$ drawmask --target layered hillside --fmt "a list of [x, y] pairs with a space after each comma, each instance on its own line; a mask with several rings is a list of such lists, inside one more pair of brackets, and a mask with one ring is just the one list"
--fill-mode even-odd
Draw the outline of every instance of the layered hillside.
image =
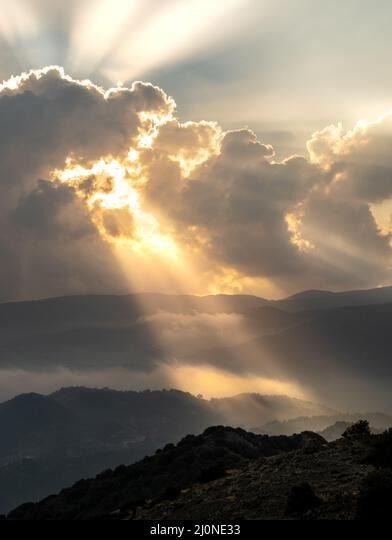
[[66, 388], [47, 396], [32, 394], [22, 395], [0, 405], [0, 428], [2, 435], [0, 442], [0, 514], [26, 501], [36, 501], [71, 484], [82, 477], [93, 476], [105, 468], [132, 463], [154, 453], [159, 448], [170, 442], [176, 443], [188, 433], [199, 434], [210, 426], [222, 424], [246, 427], [250, 425], [296, 417], [300, 415], [336, 414], [336, 412], [320, 405], [283, 396], [265, 396], [246, 394], [224, 399], [205, 400], [183, 392], [171, 391], [121, 392], [107, 389]]
[[371, 435], [367, 423], [362, 421], [347, 429], [339, 441], [328, 443], [322, 437], [308, 432], [291, 437], [275, 437], [261, 436], [230, 428], [211, 428], [199, 437], [188, 436], [176, 446], [168, 445], [154, 456], [129, 467], [120, 467], [113, 471], [107, 471], [90, 480], [82, 480], [73, 486], [36, 504], [23, 505], [9, 514], [9, 520], [141, 520], [176, 521], [186, 520], [223, 522], [245, 520], [372, 520], [389, 519], [392, 493], [392, 431], [379, 435]]
[[179, 495], [181, 491], [195, 484], [207, 484], [217, 478], [225, 477], [228, 471], [235, 469], [241, 469], [249, 463], [260, 458], [280, 454], [284, 455], [291, 451], [306, 448], [311, 449], [321, 447], [325, 442], [323, 438], [310, 432], [290, 437], [271, 437], [251, 434], [240, 429], [218, 427], [209, 429], [200, 436], [188, 436], [176, 446], [168, 445], [153, 456], [128, 467], [122, 466], [113, 471], [107, 471], [91, 480], [83, 480], [66, 490], [39, 503], [25, 505], [10, 514], [9, 519], [38, 520], [67, 520], [108, 519], [112, 517], [130, 517], [141, 506], [160, 503]]

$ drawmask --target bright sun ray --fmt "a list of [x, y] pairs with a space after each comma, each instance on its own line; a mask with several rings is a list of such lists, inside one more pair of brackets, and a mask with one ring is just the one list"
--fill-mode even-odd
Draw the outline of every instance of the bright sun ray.
[[[140, 253], [154, 252], [169, 257], [175, 257], [177, 253], [177, 248], [173, 238], [161, 232], [158, 220], [152, 215], [144, 211], [141, 207], [139, 193], [132, 183], [140, 172], [138, 165], [135, 160], [137, 156], [137, 151], [132, 149], [123, 164], [117, 160], [109, 160], [103, 159], [86, 168], [76, 163], [72, 159], [68, 159], [64, 170], [57, 170], [53, 172], [53, 178], [73, 186], [81, 198], [85, 200], [90, 210], [92, 218], [104, 238], [108, 241], [136, 251]], [[123, 222], [125, 217], [125, 228], [116, 226], [116, 232], [111, 232], [107, 225], [107, 216], [105, 211], [126, 211], [118, 214], [118, 218]], [[87, 181], [92, 181], [94, 185], [93, 190]]]
[[139, 0], [86, 0], [78, 7], [74, 15], [74, 23], [71, 32], [71, 42], [68, 62], [71, 68], [77, 73], [84, 73], [87, 65], [91, 74], [97, 66], [116, 45], [120, 35], [126, 30], [140, 10], [142, 5]]
[[78, 73], [88, 66], [90, 74], [100, 65], [104, 74], [114, 82], [143, 76], [153, 69], [162, 67], [184, 59], [213, 46], [229, 35], [234, 35], [245, 18], [247, 0], [212, 0], [179, 0], [173, 1], [141, 0], [88, 0], [75, 14], [69, 56], [69, 67]]
[[15, 0], [11, 2], [7, 0], [0, 0], [0, 33], [9, 45], [13, 45], [19, 40], [25, 40], [32, 36], [37, 34], [40, 28], [40, 25], [36, 16], [28, 2], [21, 0]]
[[226, 371], [217, 369], [210, 366], [191, 366], [178, 364], [166, 368], [168, 378], [174, 387], [179, 387], [186, 391], [193, 393], [195, 388], [207, 398], [225, 397], [231, 395], [253, 392], [265, 395], [287, 395], [299, 399], [310, 399], [310, 394], [294, 382], [283, 381], [255, 376], [254, 374], [250, 375], [237, 376]]
[[[246, 0], [113, 0], [72, 0], [66, 8], [54, 6], [44, 0], [0, 0], [0, 34], [24, 70], [34, 68], [43, 63], [64, 63], [71, 72], [79, 77], [88, 77], [97, 72], [110, 79], [113, 83], [145, 76], [153, 69], [159, 69], [211, 49], [225, 40], [232, 39], [250, 18]], [[63, 32], [64, 42], [58, 51], [52, 38], [53, 34]]]
[[392, 234], [392, 199], [388, 199], [380, 203], [371, 205], [371, 210], [378, 226], [380, 230], [383, 234], [388, 235]]
[[0, 36], [19, 64], [19, 68], [27, 69], [38, 61], [44, 62], [46, 59], [37, 57], [31, 45], [32, 41], [38, 39], [42, 31], [43, 21], [41, 21], [29, 2], [24, 0], [0, 0]]

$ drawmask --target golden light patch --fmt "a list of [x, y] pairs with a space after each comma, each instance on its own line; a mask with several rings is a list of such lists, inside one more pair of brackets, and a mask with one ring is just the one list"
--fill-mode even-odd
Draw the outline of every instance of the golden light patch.
[[291, 242], [301, 251], [310, 251], [316, 248], [313, 244], [302, 236], [301, 228], [303, 215], [303, 209], [301, 204], [297, 206], [296, 211], [295, 211], [286, 215], [285, 218], [288, 229], [291, 236]]
[[221, 266], [204, 272], [202, 283], [202, 291], [207, 291], [212, 295], [222, 295], [249, 294], [271, 299], [279, 299], [287, 292], [282, 289], [278, 285], [268, 278], [260, 277], [250, 277], [240, 272], [233, 268], [226, 268]]
[[212, 157], [220, 154], [223, 137], [223, 133], [219, 126], [215, 123], [202, 121], [197, 123], [192, 122], [180, 123], [174, 121], [166, 123], [161, 130], [158, 142], [158, 147], [163, 149], [168, 155], [169, 159], [178, 164], [184, 178], [188, 178], [192, 173], [196, 169]]
[[137, 139], [137, 147], [141, 149], [150, 149], [153, 147], [155, 139], [158, 137], [160, 127], [173, 119], [172, 113], [166, 114], [160, 114], [153, 112], [149, 112], [143, 111], [139, 113], [139, 117], [142, 125], [139, 129], [139, 135]]
[[371, 205], [371, 210], [374, 218], [380, 231], [384, 235], [392, 235], [392, 199], [388, 199], [380, 203]]
[[196, 168], [200, 166], [203, 163], [208, 160], [211, 155], [211, 153], [207, 150], [203, 151], [200, 151], [197, 157], [193, 158], [188, 157], [180, 155], [175, 155], [169, 156], [169, 159], [176, 163], [180, 166], [181, 171], [184, 178], [188, 178]]
[[212, 274], [209, 279], [210, 284], [209, 287], [209, 293], [217, 295], [222, 294], [238, 294], [243, 292], [246, 287], [247, 278], [234, 269], [230, 268], [221, 268], [219, 271]]
[[153, 252], [172, 257], [177, 254], [177, 247], [173, 239], [162, 231], [158, 220], [152, 215], [142, 209], [138, 187], [141, 171], [138, 152], [132, 149], [124, 161], [110, 159], [102, 159], [88, 167], [84, 167], [74, 162], [71, 158], [67, 160], [64, 170], [57, 170], [52, 173], [53, 178], [74, 187], [77, 193], [84, 201], [90, 212], [92, 220], [105, 240], [133, 250], [139, 253]]
[[180, 388], [184, 391], [194, 393], [196, 388], [204, 397], [211, 398], [216, 398], [252, 392], [267, 395], [285, 395], [299, 399], [309, 399], [309, 396], [299, 386], [294, 383], [248, 375], [239, 376], [208, 366], [189, 366], [177, 364], [179, 365], [168, 366], [166, 376], [172, 383], [173, 387]]

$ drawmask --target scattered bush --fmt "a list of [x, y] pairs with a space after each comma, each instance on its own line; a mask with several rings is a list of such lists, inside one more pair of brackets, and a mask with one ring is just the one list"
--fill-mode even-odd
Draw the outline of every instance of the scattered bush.
[[169, 485], [168, 488], [167, 486], [159, 499], [159, 501], [170, 500], [172, 500], [178, 497], [181, 493], [181, 488], [177, 485]]
[[288, 497], [287, 504], [287, 515], [299, 515], [301, 516], [314, 509], [318, 507], [322, 504], [322, 500], [316, 495], [312, 487], [308, 483], [304, 483], [293, 487]]
[[370, 521], [389, 520], [391, 516], [392, 486], [392, 472], [387, 470], [382, 471], [377, 471], [369, 474], [362, 486], [358, 502], [356, 519]]
[[375, 437], [370, 451], [367, 460], [367, 462], [377, 467], [384, 468], [388, 468], [392, 469], [392, 428], [384, 433]]
[[350, 440], [361, 439], [369, 437], [371, 433], [369, 422], [365, 420], [361, 420], [347, 428], [343, 434], [343, 438]]
[[222, 478], [226, 476], [226, 469], [222, 463], [218, 463], [216, 464], [204, 469], [200, 474], [198, 481], [201, 483], [208, 483]]
[[[113, 471], [107, 471], [94, 479], [81, 482], [51, 498], [16, 510], [9, 515], [9, 519], [28, 520], [85, 520], [105, 518], [120, 519], [124, 514], [129, 516], [136, 506], [142, 506], [144, 501], [161, 501], [177, 497], [181, 491], [188, 488], [195, 483], [207, 483], [224, 477], [227, 470], [240, 468], [251, 460], [279, 454], [304, 448], [308, 443], [311, 434], [304, 434], [291, 437], [271, 437], [252, 434], [239, 429], [218, 427], [208, 429], [204, 434], [197, 436], [188, 436], [176, 446], [168, 445], [160, 452], [133, 465], [120, 467]], [[311, 437], [324, 441], [321, 437], [312, 434]]]

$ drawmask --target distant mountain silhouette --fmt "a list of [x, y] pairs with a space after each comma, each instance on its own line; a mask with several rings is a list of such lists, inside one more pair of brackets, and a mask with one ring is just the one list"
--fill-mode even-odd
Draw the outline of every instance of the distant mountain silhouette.
[[182, 295], [146, 294], [114, 295], [97, 295], [71, 296], [31, 301], [8, 303], [0, 303], [0, 328], [22, 328], [26, 325], [51, 327], [62, 326], [75, 327], [82, 323], [86, 325], [101, 323], [125, 323], [133, 322], [143, 316], [162, 311], [185, 314], [197, 312], [208, 313], [241, 313], [267, 305], [269, 301], [255, 296], [237, 295], [220, 295], [200, 297], [189, 295]]
[[343, 307], [354, 306], [374, 305], [392, 302], [392, 287], [382, 287], [376, 289], [352, 291], [340, 292], [319, 291], [315, 290], [307, 291], [294, 295], [286, 299], [275, 302], [277, 307], [286, 311], [295, 312], [310, 310], [330, 309]]
[[342, 408], [341, 401], [345, 402], [344, 408], [357, 409], [369, 408], [392, 411], [392, 396], [389, 390], [392, 380], [392, 303], [387, 304], [339, 308], [309, 313], [304, 319], [302, 314], [298, 323], [231, 348], [230, 352], [221, 347], [206, 351], [206, 358], [218, 365], [230, 365], [233, 358], [242, 358], [244, 369], [277, 379], [298, 380], [308, 388], [312, 389], [321, 401], [337, 403], [338, 408]]
[[[391, 288], [346, 293], [306, 292], [283, 301], [271, 302], [252, 296], [217, 296], [203, 297], [148, 294], [123, 296], [91, 296], [71, 297], [13, 304], [0, 304], [0, 368], [36, 371], [59, 368], [78, 370], [117, 368], [147, 372], [168, 359], [177, 358], [184, 363], [202, 363], [237, 373], [246, 372], [260, 375], [270, 377], [286, 380], [298, 379], [327, 402], [325, 395], [319, 392], [320, 384], [326, 382], [326, 366], [331, 366], [332, 403], [339, 392], [339, 376], [360, 380], [362, 385], [376, 385], [392, 376], [389, 360], [392, 348], [391, 331]], [[213, 315], [217, 317], [215, 324], [222, 327], [218, 340], [213, 322], [205, 321], [195, 336], [182, 334], [179, 329], [175, 340], [165, 342], [166, 336], [175, 334], [176, 323], [181, 324], [182, 317], [190, 317], [186, 328], [192, 328], [192, 316]], [[218, 319], [222, 315], [239, 315], [241, 330], [224, 327], [224, 319]], [[358, 403], [348, 403], [347, 407], [358, 408]], [[376, 402], [371, 406], [378, 409], [382, 406]], [[168, 315], [179, 318], [171, 321]]]
[[330, 441], [341, 437], [346, 428], [362, 419], [368, 421], [374, 432], [384, 431], [392, 427], [392, 416], [380, 413], [372, 413], [346, 414], [340, 413], [330, 416], [314, 416], [300, 417], [284, 421], [272, 421], [260, 427], [251, 430], [255, 433], [274, 435], [284, 435], [289, 436], [295, 433], [306, 431], [319, 432], [325, 439]]
[[220, 414], [221, 417], [225, 419], [225, 423], [229, 425], [242, 427], [248, 429], [257, 424], [260, 418], [269, 418], [273, 417], [274, 421], [280, 421], [296, 417], [296, 412], [302, 411], [299, 416], [308, 416], [313, 417], [322, 414], [330, 416], [337, 414], [337, 411], [319, 404], [282, 396], [264, 396], [256, 394], [242, 394], [228, 398], [213, 399], [209, 401], [213, 410]]
[[28, 302], [0, 304], [0, 368], [44, 369], [56, 367], [79, 368], [95, 368], [115, 366], [126, 366], [143, 369], [163, 355], [161, 344], [155, 339], [160, 330], [160, 321], [151, 321], [149, 317], [161, 313], [169, 313], [178, 315], [209, 314], [241, 314], [245, 316], [257, 309], [268, 304], [266, 300], [250, 296], [212, 296], [206, 297], [154, 294], [142, 294], [123, 296], [82, 296], [58, 298]]

